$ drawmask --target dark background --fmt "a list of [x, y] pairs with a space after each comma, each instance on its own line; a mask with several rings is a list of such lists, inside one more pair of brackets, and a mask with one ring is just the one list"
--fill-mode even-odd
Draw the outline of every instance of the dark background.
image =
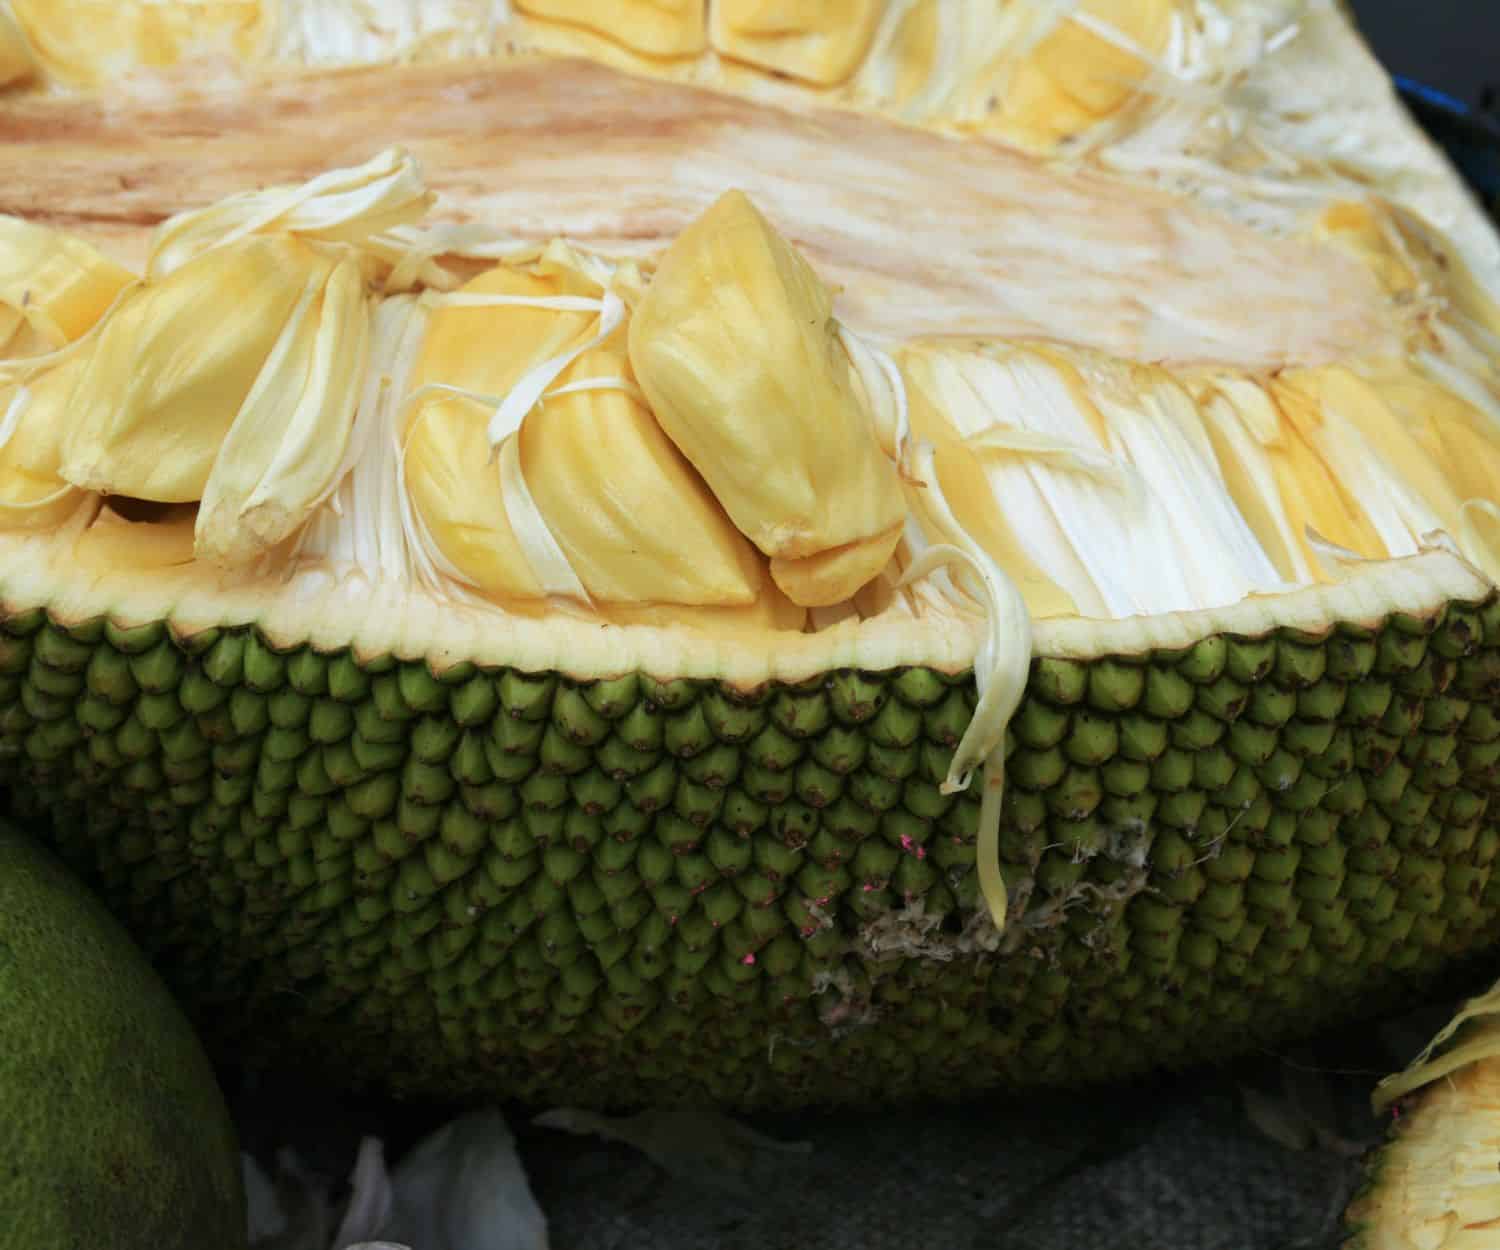
[[[1352, 0], [1352, 7], [1365, 36], [1392, 74], [1410, 76], [1473, 105], [1481, 104], [1481, 92], [1487, 84], [1500, 96], [1500, 0]], [[1492, 106], [1500, 111], [1500, 99]]]

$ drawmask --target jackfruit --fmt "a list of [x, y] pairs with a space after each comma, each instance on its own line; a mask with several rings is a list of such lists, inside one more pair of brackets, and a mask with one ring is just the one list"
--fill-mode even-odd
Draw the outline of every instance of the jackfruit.
[[[35, 338], [27, 279], [0, 288], [10, 345], [0, 370], [0, 775], [7, 807], [42, 826], [95, 880], [227, 1049], [409, 1090], [598, 1104], [870, 1101], [1099, 1079], [1260, 1047], [1420, 992], [1430, 974], [1500, 935], [1496, 826], [1500, 364], [1491, 311], [1500, 280], [1494, 233], [1413, 133], [1334, 5], [1192, 6], [891, 5], [714, 9], [766, 38], [738, 60], [707, 18], [707, 51], [658, 56], [538, 3], [502, 23], [481, 6], [357, 5], [285, 6], [227, 96], [198, 89], [210, 65], [186, 50], [159, 81], [73, 90], [49, 62], [5, 97], [16, 141], [0, 151], [8, 202], [38, 235], [5, 264], [84, 297], [62, 340]], [[990, 126], [983, 106], [1007, 65], [1048, 79]], [[410, 139], [350, 169], [323, 170], [327, 151]]]
[[1123, 111], [1161, 62], [1179, 6], [1175, 0], [1139, 0], [1125, 5], [1112, 0], [1090, 0], [1062, 6], [1027, 0], [1004, 6], [1003, 19], [1018, 27], [995, 63], [980, 74], [976, 89], [987, 98], [983, 127], [1032, 146], [1049, 147], [1087, 133]]
[[[415, 506], [442, 557], [481, 590], [502, 598], [531, 599], [574, 590], [588, 602], [750, 607], [761, 599], [763, 576], [750, 548], [642, 402], [626, 357], [624, 335], [612, 329], [602, 343], [578, 354], [507, 441], [508, 448], [519, 444], [512, 490], [496, 467], [488, 430], [492, 411], [461, 392], [507, 394], [530, 369], [574, 346], [587, 347], [596, 319], [592, 313], [546, 307], [547, 300], [598, 300], [601, 287], [568, 271], [535, 274], [501, 265], [470, 281], [458, 293], [479, 303], [442, 308], [433, 315], [411, 382], [414, 395], [425, 387], [455, 387], [457, 398], [438, 392], [411, 410], [405, 433], [406, 480]], [[523, 533], [523, 523], [552, 543], [563, 568], [560, 583], [544, 584], [539, 575], [546, 556], [531, 556], [539, 536]], [[510, 301], [483, 306], [486, 295]]]
[[[296, 239], [261, 236], [210, 251], [158, 281], [131, 291], [94, 341], [81, 350], [82, 363], [68, 403], [59, 475], [79, 489], [165, 503], [200, 502], [199, 547], [204, 557], [232, 564], [246, 562], [298, 529], [341, 462], [353, 414], [355, 379], [362, 373], [367, 319], [362, 275], [355, 261], [324, 256]], [[222, 318], [227, 303], [234, 320]]]
[[830, 294], [801, 256], [780, 236], [743, 194], [728, 191], [668, 248], [630, 322], [630, 362], [661, 427], [703, 476], [737, 527], [771, 559], [771, 576], [794, 603], [821, 607], [847, 600], [887, 564], [901, 535], [905, 512], [896, 464], [879, 442], [872, 408], [838, 335]]
[[1365, 1182], [1345, 1213], [1346, 1250], [1478, 1250], [1492, 1243], [1500, 1212], [1500, 1138], [1495, 1113], [1500, 1033], [1496, 1018], [1500, 990], [1494, 989], [1467, 1002], [1407, 1069], [1386, 1079], [1376, 1088], [1375, 1110], [1391, 1115], [1390, 1138], [1367, 1158]]
[[8, 10], [0, 10], [0, 89], [30, 80], [36, 72], [36, 66], [24, 36]]
[[834, 85], [846, 79], [863, 59], [886, 7], [884, 0], [837, 0], [811, 7], [792, 0], [719, 0], [711, 9], [710, 34], [715, 49], [722, 55], [820, 86]]
[[188, 59], [242, 59], [258, 52], [273, 6], [266, 0], [70, 0], [9, 0], [8, 8], [30, 48], [31, 54], [50, 76], [75, 87], [99, 88], [133, 72], [167, 70]]
[[665, 57], [691, 56], [701, 53], [706, 47], [704, 7], [700, 0], [630, 0], [603, 7], [581, 0], [517, 0], [517, 8], [536, 17], [576, 23], [610, 37], [643, 54]]

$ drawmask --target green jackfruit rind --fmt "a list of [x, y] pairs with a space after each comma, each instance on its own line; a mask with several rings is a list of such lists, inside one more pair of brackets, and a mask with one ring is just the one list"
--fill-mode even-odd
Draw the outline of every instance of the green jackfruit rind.
[[939, 784], [976, 700], [971, 673], [843, 671], [748, 692], [717, 682], [630, 674], [595, 681], [465, 665], [434, 673], [424, 662], [290, 647], [243, 625], [191, 636], [137, 620], [125, 631], [99, 617], [74, 627], [35, 611], [0, 617], [0, 776], [16, 813], [49, 820], [60, 849], [93, 876], [224, 1048], [321, 1064], [337, 1079], [452, 1094], [503, 1094], [605, 1104], [703, 1099], [739, 1107], [875, 1101], [1108, 1078], [1269, 1044], [1411, 992], [1425, 976], [1500, 937], [1500, 888], [1490, 873], [1500, 838], [1488, 806], [1500, 782], [1500, 608], [1494, 598], [1415, 619], [1200, 640], [1186, 649], [1089, 661], [1040, 657], [1011, 729], [1000, 851], [1012, 922], [998, 938], [982, 917], [974, 866], [977, 795], [942, 795]]

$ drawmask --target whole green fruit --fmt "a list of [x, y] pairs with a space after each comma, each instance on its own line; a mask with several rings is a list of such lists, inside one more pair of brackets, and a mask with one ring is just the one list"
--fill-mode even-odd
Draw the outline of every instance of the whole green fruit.
[[0, 1214], [0, 1250], [236, 1250], [246, 1242], [244, 1203], [236, 1137], [214, 1075], [192, 1029], [158, 977], [103, 907], [55, 860], [24, 835], [0, 824]]

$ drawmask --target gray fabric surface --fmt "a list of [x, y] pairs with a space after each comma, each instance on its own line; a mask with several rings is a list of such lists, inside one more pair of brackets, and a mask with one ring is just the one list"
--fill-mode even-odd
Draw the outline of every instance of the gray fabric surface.
[[727, 1193], [701, 1182], [672, 1178], [625, 1147], [523, 1137], [532, 1186], [551, 1223], [553, 1250], [675, 1250], [692, 1246], [739, 1250], [980, 1250], [1286, 1250], [1337, 1245], [1335, 1222], [1358, 1177], [1358, 1161], [1324, 1149], [1293, 1150], [1269, 1139], [1244, 1115], [1237, 1089], [1229, 1082], [1193, 1081], [1162, 1088], [1100, 1091], [1090, 1096], [959, 1108], [785, 1120], [764, 1127], [813, 1142], [808, 1157], [770, 1156], [754, 1177], [750, 1195]]
[[[1446, 1005], [1379, 1028], [1361, 1028], [1224, 1072], [1158, 1078], [1080, 1093], [929, 1107], [753, 1118], [751, 1127], [782, 1142], [807, 1141], [809, 1154], [757, 1150], [743, 1168], [714, 1172], [703, 1149], [677, 1153], [670, 1172], [629, 1146], [540, 1127], [530, 1121], [536, 1109], [506, 1108], [534, 1194], [549, 1220], [552, 1250], [1137, 1250], [1333, 1250], [1342, 1242], [1341, 1212], [1362, 1178], [1363, 1153], [1382, 1139], [1386, 1125], [1369, 1112], [1369, 1095], [1379, 1077], [1407, 1062], [1450, 1014]], [[244, 1083], [236, 1099], [245, 1148], [265, 1159], [287, 1144], [337, 1186], [351, 1166], [360, 1134], [381, 1135], [393, 1160], [454, 1109], [332, 1099], [278, 1079]]]

